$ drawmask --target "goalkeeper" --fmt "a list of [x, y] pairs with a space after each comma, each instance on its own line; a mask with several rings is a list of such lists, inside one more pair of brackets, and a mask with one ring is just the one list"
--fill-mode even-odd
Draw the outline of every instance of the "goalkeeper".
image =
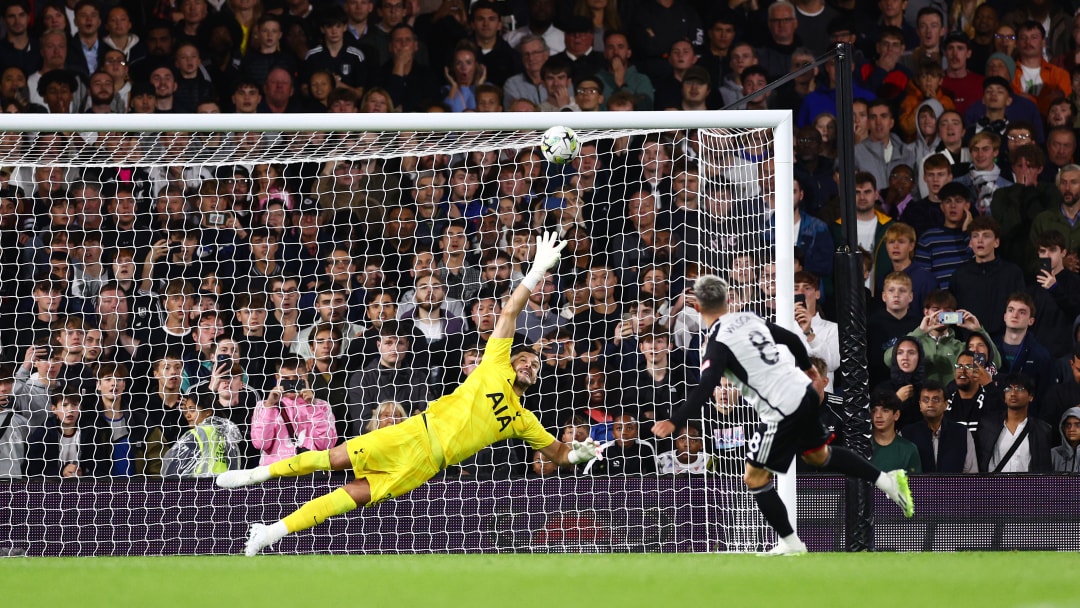
[[223, 472], [216, 481], [221, 488], [236, 488], [279, 477], [302, 476], [316, 471], [353, 469], [356, 478], [343, 487], [309, 502], [272, 525], [251, 524], [244, 554], [252, 556], [287, 535], [316, 526], [332, 516], [343, 514], [361, 505], [370, 506], [404, 494], [421, 485], [444, 468], [464, 460], [486, 446], [508, 438], [520, 438], [559, 466], [570, 466], [595, 459], [597, 444], [591, 440], [566, 444], [556, 440], [520, 402], [521, 395], [536, 382], [540, 366], [539, 354], [525, 346], [511, 347], [517, 317], [546, 272], [555, 267], [565, 244], [552, 232], [538, 238], [532, 269], [507, 300], [487, 345], [481, 364], [453, 393], [431, 402], [427, 410], [400, 423], [349, 440], [327, 451], [309, 451], [272, 464], [252, 469]]

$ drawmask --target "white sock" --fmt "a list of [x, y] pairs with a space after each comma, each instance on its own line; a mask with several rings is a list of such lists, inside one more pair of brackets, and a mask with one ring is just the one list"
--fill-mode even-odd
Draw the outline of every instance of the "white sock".
[[275, 543], [289, 533], [287, 528], [284, 522], [280, 520], [267, 527], [268, 536], [271, 540], [268, 545]]
[[885, 472], [882, 472], [875, 482], [875, 486], [890, 496], [895, 493], [898, 489], [892, 477]]
[[271, 478], [269, 466], [259, 466], [251, 471], [251, 478], [255, 481], [260, 483], [268, 480]]

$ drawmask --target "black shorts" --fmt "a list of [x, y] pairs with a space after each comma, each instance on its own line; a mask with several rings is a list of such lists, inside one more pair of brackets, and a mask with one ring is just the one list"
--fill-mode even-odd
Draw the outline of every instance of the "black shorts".
[[757, 426], [754, 435], [748, 443], [746, 460], [749, 464], [777, 473], [787, 473], [795, 455], [815, 450], [831, 441], [832, 436], [822, 425], [819, 414], [821, 400], [811, 384], [796, 411], [777, 423], [760, 422]]

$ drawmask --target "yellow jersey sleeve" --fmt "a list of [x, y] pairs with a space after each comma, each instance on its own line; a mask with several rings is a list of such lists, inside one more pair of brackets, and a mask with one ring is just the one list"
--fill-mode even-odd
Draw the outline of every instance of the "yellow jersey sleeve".
[[478, 369], [483, 368], [511, 369], [510, 354], [512, 346], [513, 338], [494, 338], [489, 340], [486, 346]]
[[532, 449], [537, 450], [544, 448], [555, 442], [555, 437], [542, 426], [536, 416], [529, 410], [523, 407], [521, 407], [521, 415], [516, 419], [515, 429], [515, 437], [521, 439], [527, 443]]

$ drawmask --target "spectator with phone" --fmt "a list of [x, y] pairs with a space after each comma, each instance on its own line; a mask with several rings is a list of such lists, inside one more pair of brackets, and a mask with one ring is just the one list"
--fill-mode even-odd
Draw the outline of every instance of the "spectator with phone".
[[27, 349], [22, 363], [14, 374], [13, 397], [13, 409], [28, 419], [32, 429], [42, 426], [48, 418], [51, 409], [50, 394], [59, 387], [59, 377], [63, 364], [59, 357], [59, 350], [54, 348], [47, 339], [43, 340]]
[[803, 270], [795, 273], [794, 281], [795, 301], [794, 312], [795, 320], [801, 330], [809, 355], [819, 357], [826, 362], [828, 369], [828, 386], [835, 386], [834, 374], [840, 363], [838, 327], [836, 323], [823, 319], [819, 313], [820, 285], [819, 277], [810, 272]]
[[1065, 237], [1055, 229], [1033, 235], [1039, 258], [1039, 269], [1032, 284], [1028, 288], [1028, 292], [1033, 296], [1036, 308], [1041, 312], [1033, 328], [1037, 340], [1046, 347], [1052, 357], [1059, 358], [1071, 353], [1074, 341], [1074, 321], [1080, 313], [1080, 276], [1066, 268], [1064, 264], [1067, 251]]
[[1001, 229], [996, 220], [987, 216], [980, 216], [973, 219], [968, 227], [969, 243], [974, 258], [957, 267], [951, 276], [949, 289], [956, 298], [958, 307], [969, 311], [977, 317], [984, 320], [984, 330], [991, 335], [995, 335], [1003, 329], [1000, 314], [1010, 293], [1024, 290], [1024, 275], [1020, 266], [996, 256], [996, 252], [1001, 243]]
[[316, 398], [308, 383], [306, 363], [295, 357], [286, 357], [279, 366], [276, 385], [267, 394], [266, 399], [257, 402], [251, 423], [251, 440], [254, 447], [260, 451], [259, 465], [264, 466], [309, 450], [327, 450], [338, 441], [334, 417], [329, 402]]
[[965, 349], [975, 353], [976, 361], [989, 377], [991, 382], [995, 381], [998, 372], [998, 368], [1001, 362], [1000, 355], [993, 343], [987, 336], [977, 333], [968, 335], [965, 345]]
[[1004, 314], [1004, 332], [995, 336], [995, 343], [1002, 356], [1003, 361], [1000, 369], [1007, 374], [1025, 374], [1033, 383], [1032, 396], [1036, 398], [1035, 407], [1040, 405], [1053, 380], [1052, 367], [1053, 360], [1049, 352], [1037, 339], [1032, 328], [1036, 321], [1038, 312], [1034, 299], [1028, 292], [1013, 292], [1009, 297]]
[[[192, 386], [208, 379], [217, 365], [231, 358], [222, 358], [219, 362], [218, 353], [218, 340], [224, 333], [224, 327], [223, 322], [218, 313], [212, 311], [201, 313], [198, 317], [191, 332], [191, 341], [194, 346], [194, 351], [185, 362], [181, 389], [184, 393]], [[239, 360], [239, 352], [235, 359]]]
[[[923, 307], [923, 318], [918, 327], [907, 335], [917, 339], [923, 351], [927, 377], [943, 385], [949, 382], [953, 376], [953, 366], [957, 356], [965, 348], [965, 343], [956, 332], [960, 329], [982, 336], [993, 352], [991, 359], [996, 365], [1000, 361], [1000, 357], [989, 336], [982, 327], [978, 319], [967, 310], [957, 310], [956, 298], [947, 290], [941, 289], [929, 293]], [[885, 354], [886, 365], [893, 365], [894, 349], [888, 349]]]
[[946, 397], [948, 404], [945, 418], [965, 425], [971, 433], [977, 434], [980, 420], [989, 413], [1005, 409], [1000, 391], [992, 382], [991, 378], [985, 367], [986, 360], [985, 355], [964, 350], [958, 356], [954, 365], [954, 380], [946, 388]]
[[20, 349], [33, 349], [33, 345], [42, 344], [51, 337], [51, 324], [65, 310], [64, 285], [49, 278], [37, 281], [33, 283], [30, 311], [17, 314], [7, 337], [3, 342], [9, 346], [12, 342], [24, 357], [26, 352]]
[[628, 356], [633, 357], [638, 350], [638, 337], [642, 332], [647, 331], [660, 322], [657, 312], [657, 303], [650, 299], [644, 298], [628, 303], [622, 319], [615, 327], [614, 334], [611, 340], [612, 354], [624, 357]]

